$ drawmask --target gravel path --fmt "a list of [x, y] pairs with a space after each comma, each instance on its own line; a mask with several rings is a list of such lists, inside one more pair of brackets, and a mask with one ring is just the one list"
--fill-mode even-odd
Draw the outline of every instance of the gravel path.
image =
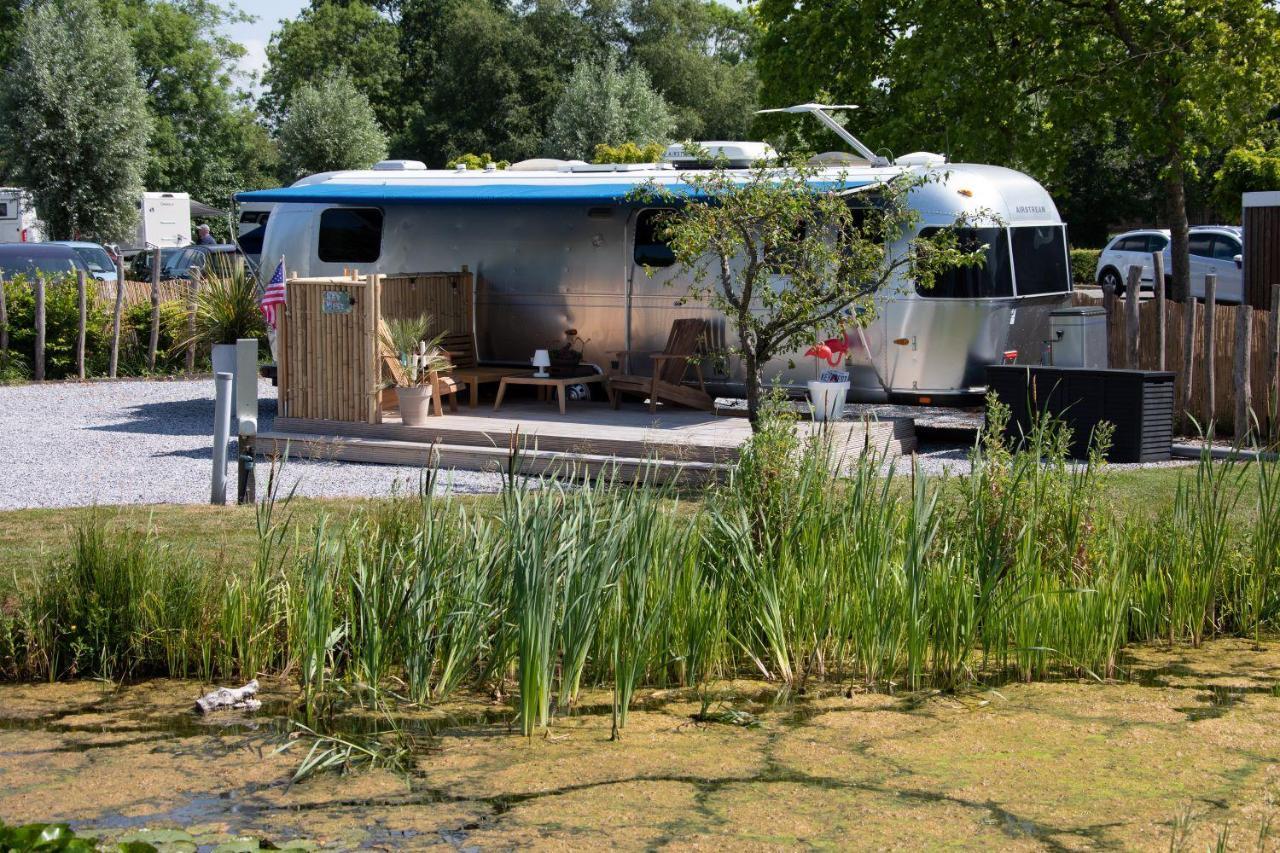
[[[207, 503], [209, 499], [212, 458], [213, 380], [64, 383], [0, 387], [0, 509], [80, 506], [100, 504]], [[389, 495], [393, 488], [417, 488], [418, 468], [290, 459], [284, 470], [284, 487], [298, 483], [298, 494], [315, 497], [372, 497]], [[501, 486], [498, 474], [458, 471], [449, 478], [454, 492], [493, 492]], [[268, 381], [260, 382], [260, 430], [270, 430], [276, 411], [275, 390]], [[265, 481], [260, 467], [260, 490]]]

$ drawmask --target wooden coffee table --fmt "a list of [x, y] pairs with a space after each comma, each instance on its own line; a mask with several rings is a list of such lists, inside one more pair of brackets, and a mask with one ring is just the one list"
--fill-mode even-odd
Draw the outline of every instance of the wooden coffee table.
[[504, 398], [507, 385], [530, 385], [539, 387], [540, 398], [544, 394], [549, 394], [551, 389], [555, 389], [558, 396], [559, 410], [562, 415], [566, 413], [566, 388], [571, 385], [579, 384], [602, 383], [607, 384], [607, 377], [602, 374], [592, 374], [583, 376], [563, 377], [538, 377], [533, 375], [511, 376], [502, 376], [494, 405], [494, 411], [499, 410]]

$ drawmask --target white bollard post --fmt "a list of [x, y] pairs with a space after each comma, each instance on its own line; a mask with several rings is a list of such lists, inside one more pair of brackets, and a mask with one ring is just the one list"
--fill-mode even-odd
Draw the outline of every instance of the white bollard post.
[[213, 431], [213, 444], [211, 504], [223, 506], [226, 502], [226, 467], [232, 403], [232, 385], [233, 373], [221, 372], [215, 375], [215, 409]]

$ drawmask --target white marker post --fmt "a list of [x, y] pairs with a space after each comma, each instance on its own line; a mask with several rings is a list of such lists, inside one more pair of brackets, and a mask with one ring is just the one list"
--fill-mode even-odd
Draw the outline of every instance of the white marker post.
[[226, 467], [232, 403], [231, 393], [233, 374], [221, 371], [215, 375], [215, 409], [213, 431], [213, 443], [211, 504], [223, 506], [226, 502]]

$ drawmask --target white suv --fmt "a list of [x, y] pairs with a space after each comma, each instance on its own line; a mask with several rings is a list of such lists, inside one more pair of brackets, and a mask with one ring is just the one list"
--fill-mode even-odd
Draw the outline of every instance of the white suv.
[[[1193, 298], [1203, 299], [1205, 295], [1205, 275], [1212, 272], [1217, 276], [1216, 300], [1225, 303], [1240, 303], [1243, 299], [1243, 246], [1242, 229], [1235, 226], [1196, 226], [1189, 229], [1190, 292]], [[1171, 272], [1171, 250], [1166, 247], [1164, 251], [1166, 273]]]
[[1140, 280], [1142, 289], [1154, 289], [1152, 256], [1154, 252], [1164, 251], [1166, 256], [1166, 270], [1168, 270], [1168, 247], [1171, 233], [1167, 230], [1145, 229], [1126, 232], [1114, 237], [1101, 252], [1095, 273], [1095, 280], [1099, 286], [1111, 285], [1117, 295], [1123, 295], [1129, 266], [1140, 266], [1142, 270]]

